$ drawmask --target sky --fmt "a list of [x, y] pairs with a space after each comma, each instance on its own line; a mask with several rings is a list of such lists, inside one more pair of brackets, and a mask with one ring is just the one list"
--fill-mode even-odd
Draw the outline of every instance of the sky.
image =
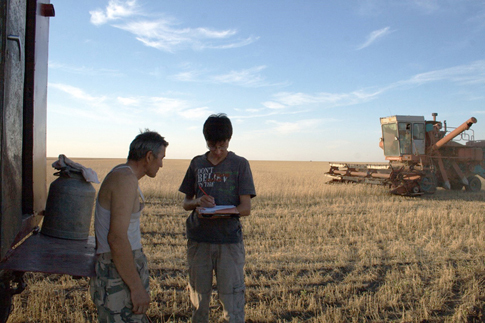
[[208, 150], [202, 133], [203, 122], [213, 113], [226, 113], [231, 120], [234, 130], [229, 149], [250, 160], [385, 162], [383, 152], [378, 146], [381, 135], [380, 118], [395, 115], [416, 115], [431, 120], [433, 111], [450, 126], [458, 126], [474, 115], [478, 120], [471, 135], [477, 140], [485, 140], [485, 2], [476, 0], [365, 0], [359, 1], [291, 0], [203, 1], [187, 0], [173, 1], [151, 0], [53, 0], [56, 14], [50, 21], [47, 132], [47, 155], [52, 158], [62, 154], [71, 157], [126, 158], [130, 141], [144, 129], [158, 131], [169, 143], [166, 159], [189, 159]]

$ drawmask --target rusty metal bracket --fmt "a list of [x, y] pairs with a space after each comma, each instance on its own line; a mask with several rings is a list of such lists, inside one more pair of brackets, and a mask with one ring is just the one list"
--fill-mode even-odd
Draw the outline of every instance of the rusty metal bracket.
[[452, 160], [452, 165], [459, 177], [464, 185], [468, 186], [469, 184], [467, 179], [464, 174], [459, 167], [455, 160]]
[[451, 188], [450, 182], [447, 174], [446, 169], [443, 162], [443, 159], [439, 151], [437, 149], [436, 152], [438, 164], [443, 181], [444, 182], [443, 187], [448, 190], [452, 189]]
[[54, 17], [55, 15], [55, 10], [53, 5], [51, 4], [41, 4], [40, 8], [41, 16], [48, 17]]
[[17, 43], [19, 51], [19, 61], [23, 60], [22, 59], [22, 46], [20, 37], [15, 35], [8, 35], [7, 38], [8, 40], [15, 41]]

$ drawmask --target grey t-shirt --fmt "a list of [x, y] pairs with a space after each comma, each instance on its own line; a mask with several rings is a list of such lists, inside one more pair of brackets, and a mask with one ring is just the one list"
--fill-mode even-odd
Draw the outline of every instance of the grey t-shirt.
[[[194, 157], [192, 160], [181, 185], [179, 191], [189, 196], [198, 198], [204, 194], [199, 186], [209, 195], [214, 196], [216, 205], [240, 205], [239, 195], [245, 195], [256, 196], [251, 170], [248, 162], [245, 158], [238, 156], [232, 152], [228, 152], [227, 158], [215, 166], [207, 160], [208, 153]], [[209, 219], [199, 218], [194, 210], [187, 219], [186, 224], [187, 238], [198, 242], [217, 243], [237, 243], [242, 241], [242, 227], [238, 217], [234, 217], [218, 219]]]

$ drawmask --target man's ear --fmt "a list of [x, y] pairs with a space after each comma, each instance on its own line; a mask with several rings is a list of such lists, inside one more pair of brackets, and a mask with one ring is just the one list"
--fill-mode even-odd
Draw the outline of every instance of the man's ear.
[[151, 159], [155, 157], [152, 151], [148, 151], [145, 157], [145, 161], [147, 162], [151, 162], [149, 161], [153, 160]]

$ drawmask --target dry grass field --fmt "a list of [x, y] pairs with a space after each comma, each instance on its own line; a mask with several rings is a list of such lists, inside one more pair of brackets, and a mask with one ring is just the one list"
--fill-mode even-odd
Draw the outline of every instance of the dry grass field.
[[[485, 322], [485, 191], [474, 193], [438, 190], [437, 194], [416, 198], [390, 196], [384, 187], [360, 185], [327, 185], [324, 174], [329, 164], [321, 162], [285, 162], [251, 161], [258, 196], [253, 201], [253, 210], [250, 217], [242, 219], [246, 249], [246, 322]], [[184, 225], [187, 214], [181, 207], [183, 197], [178, 190], [189, 160], [167, 160], [157, 179], [142, 179], [141, 187], [147, 197], [147, 205], [142, 220], [143, 241], [150, 265], [152, 305], [148, 313], [152, 322], [188, 322], [191, 310], [186, 289], [187, 284]], [[75, 280], [67, 276], [36, 274], [25, 275], [29, 286], [22, 294], [14, 297], [14, 310], [8, 322], [89, 322], [96, 319], [95, 308], [89, 297], [86, 278]], [[98, 172], [101, 181], [111, 167], [122, 160], [74, 159]], [[217, 322], [222, 312], [215, 290], [210, 321]], [[48, 174], [54, 173], [49, 165]]]

